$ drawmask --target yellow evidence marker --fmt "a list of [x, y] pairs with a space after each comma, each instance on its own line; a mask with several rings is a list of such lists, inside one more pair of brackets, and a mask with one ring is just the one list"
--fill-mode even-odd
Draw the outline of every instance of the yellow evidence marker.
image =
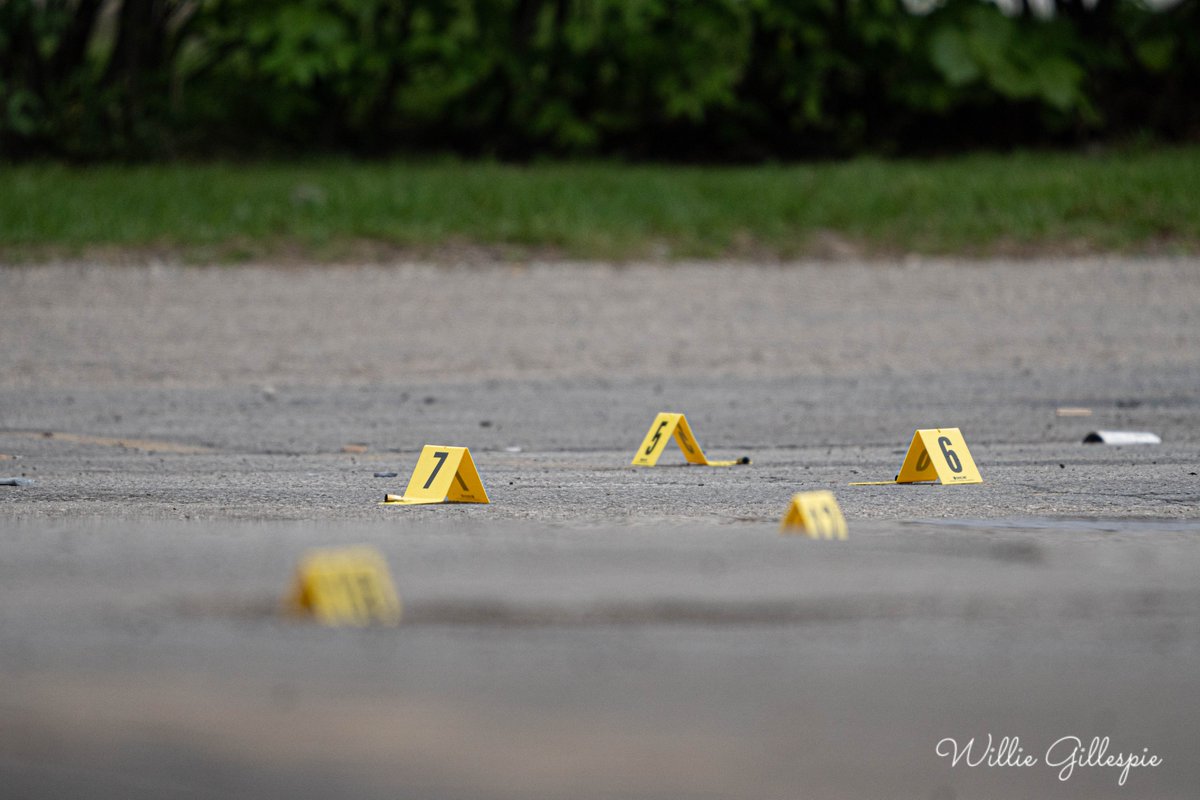
[[712, 461], [706, 458], [694, 436], [683, 413], [662, 413], [658, 414], [633, 459], [632, 466], [654, 466], [664, 451], [669, 439], [673, 436], [688, 462], [692, 464], [720, 467], [751, 463], [747, 456], [737, 460], [719, 461]]
[[900, 484], [924, 481], [939, 481], [943, 484], [982, 484], [982, 479], [959, 428], [919, 429], [915, 433], [900, 470], [893, 481], [855, 482], [849, 485], [869, 485]]
[[387, 494], [382, 505], [412, 505], [454, 503], [474, 503], [489, 504], [489, 500], [472, 458], [467, 448], [427, 445], [423, 448], [404, 495]]
[[289, 604], [294, 612], [311, 616], [321, 623], [329, 626], [348, 625], [362, 627], [374, 622], [389, 625], [396, 625], [401, 619], [401, 604], [390, 576], [386, 561], [376, 549], [365, 546], [312, 550], [305, 554], [298, 568]]
[[811, 538], [836, 539], [847, 539], [847, 525], [834, 494], [829, 491], [811, 491], [795, 494], [792, 498], [789, 507], [781, 522], [781, 533], [804, 532]]

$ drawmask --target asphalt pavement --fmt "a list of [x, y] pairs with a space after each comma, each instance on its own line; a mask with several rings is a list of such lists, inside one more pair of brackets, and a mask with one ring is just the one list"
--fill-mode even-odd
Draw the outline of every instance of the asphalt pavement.
[[[0, 770], [5, 796], [174, 797], [675, 797], [799, 798], [1194, 797], [1199, 782], [1200, 520], [1200, 264], [1194, 259], [1112, 259], [773, 264], [524, 264], [226, 268], [73, 264], [0, 268], [0, 476], [27, 477], [32, 486], [0, 486]], [[297, 560], [310, 546], [373, 544], [387, 557], [406, 610], [399, 628], [325, 629], [281, 611]], [[384, 493], [402, 491], [423, 444], [469, 446], [492, 503], [402, 508], [380, 506]], [[895, 476], [915, 429], [958, 426], [985, 480], [977, 486], [849, 486]], [[746, 467], [691, 467], [672, 449], [650, 470], [628, 464], [658, 411], [683, 411], [710, 458], [751, 458]], [[850, 525], [845, 543], [779, 535], [778, 524], [794, 491], [832, 489]], [[1037, 765], [953, 765], [937, 749], [1012, 736]], [[1160, 756], [1159, 766], [1083, 766], [1059, 779], [1072, 738], [1110, 737], [1109, 752]], [[1155, 431], [1162, 445], [1115, 447], [1082, 443], [1091, 429]]]

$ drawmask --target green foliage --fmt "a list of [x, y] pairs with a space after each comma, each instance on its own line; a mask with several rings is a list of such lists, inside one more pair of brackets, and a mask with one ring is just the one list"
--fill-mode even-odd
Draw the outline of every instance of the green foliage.
[[927, 14], [912, 14], [897, 0], [165, 0], [8, 0], [0, 3], [0, 155], [139, 158], [188, 154], [336, 151], [360, 154], [443, 151], [508, 158], [600, 154], [679, 159], [761, 159], [1067, 142], [1134, 134], [1186, 139], [1200, 132], [1200, 18], [1200, 0], [1185, 0], [1156, 13], [1137, 0], [1098, 0], [1090, 10], [1075, 0], [1060, 0], [1053, 17], [1008, 16], [982, 0], [947, 0]]
[[982, 6], [970, 7], [957, 19], [940, 20], [930, 39], [929, 52], [932, 62], [951, 87], [962, 89], [974, 86], [1010, 101], [1032, 101], [1065, 115], [1079, 114], [1088, 108], [1083, 82], [1084, 70], [1078, 63], [1070, 24], [1060, 19], [1022, 28], [1017, 20], [996, 13]]

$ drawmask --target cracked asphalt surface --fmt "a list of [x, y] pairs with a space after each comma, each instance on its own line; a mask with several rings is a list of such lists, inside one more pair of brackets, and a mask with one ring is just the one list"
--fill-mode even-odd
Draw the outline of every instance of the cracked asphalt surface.
[[[0, 491], [0, 783], [4, 796], [203, 797], [207, 796], [797, 798], [1195, 797], [1200, 699], [1200, 261], [1112, 258], [1054, 261], [629, 265], [557, 264], [206, 268], [72, 264], [0, 268], [0, 473], [35, 481]], [[323, 629], [280, 613], [295, 563], [307, 547], [365, 542], [385, 553], [406, 607], [398, 629]], [[489, 505], [381, 508], [383, 493], [402, 489], [424, 443], [468, 445], [493, 502]], [[981, 486], [848, 486], [893, 477], [916, 427], [959, 426], [985, 479]], [[683, 411], [710, 458], [752, 457], [746, 467], [698, 469], [670, 450], [656, 469], [630, 468], [631, 455], [657, 411]], [[846, 543], [779, 535], [777, 524], [794, 491], [833, 489], [851, 527]], [[1130, 770], [1082, 766], [1066, 781], [1046, 763], [1049, 746], [1064, 736], [1111, 737], [1111, 752], [1157, 753], [1163, 764]], [[983, 740], [1017, 735], [1035, 767], [954, 766], [934, 752], [942, 738]], [[1134, 448], [1081, 444], [1091, 429], [1153, 430], [1164, 444]], [[1090, 416], [1059, 416], [1062, 407], [1088, 408]]]

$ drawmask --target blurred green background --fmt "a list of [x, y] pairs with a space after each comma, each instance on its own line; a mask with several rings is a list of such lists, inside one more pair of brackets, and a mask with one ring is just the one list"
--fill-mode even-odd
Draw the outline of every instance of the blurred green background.
[[593, 156], [711, 161], [956, 151], [982, 146], [1066, 144], [1124, 137], [1193, 138], [1200, 134], [1200, 2], [1184, 0], [1157, 10], [1134, 0], [1052, 0], [1002, 9], [978, 0], [948, 0], [917, 13], [897, 0], [164, 0], [6, 0], [0, 4], [0, 149], [6, 157], [134, 158], [192, 155], [336, 153], [387, 155], [435, 152], [517, 159], [545, 156]]
[[164, 252], [197, 259], [392, 257], [397, 248], [427, 253], [483, 244], [502, 252], [614, 258], [1047, 251], [1200, 252], [1200, 0], [1004, 0], [1004, 7], [977, 0], [549, 0], [0, 0], [0, 259], [29, 260], [101, 250]]

